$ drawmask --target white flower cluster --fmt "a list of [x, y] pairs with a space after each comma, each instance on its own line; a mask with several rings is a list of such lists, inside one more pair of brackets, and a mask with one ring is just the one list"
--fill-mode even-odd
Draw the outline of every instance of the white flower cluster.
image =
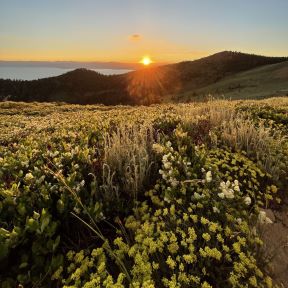
[[250, 205], [252, 201], [250, 197], [248, 196], [247, 195], [244, 199], [244, 203], [248, 206]]
[[233, 199], [235, 197], [234, 193], [236, 192], [240, 192], [239, 184], [238, 180], [233, 180], [235, 181], [231, 183], [229, 180], [225, 182], [223, 180], [220, 184], [220, 187], [219, 187], [221, 191], [222, 192], [218, 193], [218, 196], [223, 199], [225, 198], [229, 199]]
[[173, 166], [171, 161], [175, 161], [175, 157], [170, 152], [167, 154], [163, 155], [162, 160], [164, 170], [160, 169], [159, 172], [164, 180], [171, 184], [172, 187], [176, 187], [179, 183], [179, 182], [173, 175]]

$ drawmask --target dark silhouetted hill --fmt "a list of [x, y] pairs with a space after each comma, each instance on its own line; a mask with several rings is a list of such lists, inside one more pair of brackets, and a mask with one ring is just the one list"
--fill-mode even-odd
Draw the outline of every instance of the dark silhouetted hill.
[[194, 92], [219, 82], [228, 77], [232, 77], [240, 73], [264, 66], [271, 65], [287, 61], [288, 58], [282, 57], [269, 57], [233, 52], [226, 51], [193, 61], [187, 61], [163, 66], [151, 67], [120, 75], [112, 75], [108, 76], [86, 69], [78, 69], [59, 76], [31, 81], [7, 80], [0, 79], [0, 99], [7, 99], [15, 101], [60, 101], [83, 104], [102, 103], [107, 105], [128, 104], [149, 104], [163, 101], [171, 99], [178, 101], [182, 100], [182, 95], [185, 95], [185, 101], [193, 100]]

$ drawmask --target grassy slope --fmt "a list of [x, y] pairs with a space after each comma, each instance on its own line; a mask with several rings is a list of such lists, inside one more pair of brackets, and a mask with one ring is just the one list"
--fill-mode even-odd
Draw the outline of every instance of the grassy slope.
[[177, 94], [177, 99], [187, 101], [211, 94], [216, 97], [222, 97], [234, 99], [253, 99], [277, 96], [288, 95], [288, 62], [274, 64], [268, 65], [238, 73], [234, 75], [226, 77], [223, 79], [217, 82], [199, 89], [191, 90], [178, 95]]

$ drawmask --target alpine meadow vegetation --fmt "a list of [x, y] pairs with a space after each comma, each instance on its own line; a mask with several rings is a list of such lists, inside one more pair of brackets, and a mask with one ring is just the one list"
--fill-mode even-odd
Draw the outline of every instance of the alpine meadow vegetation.
[[269, 208], [278, 209], [287, 196], [288, 172], [288, 99], [284, 97], [257, 101], [247, 100], [236, 101], [212, 100], [205, 103], [151, 105], [147, 107], [89, 105], [85, 106], [56, 103], [38, 103], [0, 102], [0, 282], [2, 288], [23, 287], [57, 287], [76, 288], [108, 287], [153, 288], [170, 287], [220, 288], [276, 287], [260, 252], [263, 242], [258, 228], [262, 225], [271, 225], [272, 221], [265, 212]]

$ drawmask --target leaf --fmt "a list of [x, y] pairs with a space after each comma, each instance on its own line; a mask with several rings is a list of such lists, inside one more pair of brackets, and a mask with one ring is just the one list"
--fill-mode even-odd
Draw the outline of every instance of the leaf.
[[41, 224], [40, 228], [41, 234], [44, 230], [48, 225], [50, 221], [49, 216], [45, 216], [42, 220], [41, 218]]
[[52, 247], [52, 250], [55, 251], [58, 246], [60, 242], [60, 235], [58, 235]]
[[4, 259], [8, 256], [9, 252], [9, 248], [7, 243], [0, 243], [0, 261]]

